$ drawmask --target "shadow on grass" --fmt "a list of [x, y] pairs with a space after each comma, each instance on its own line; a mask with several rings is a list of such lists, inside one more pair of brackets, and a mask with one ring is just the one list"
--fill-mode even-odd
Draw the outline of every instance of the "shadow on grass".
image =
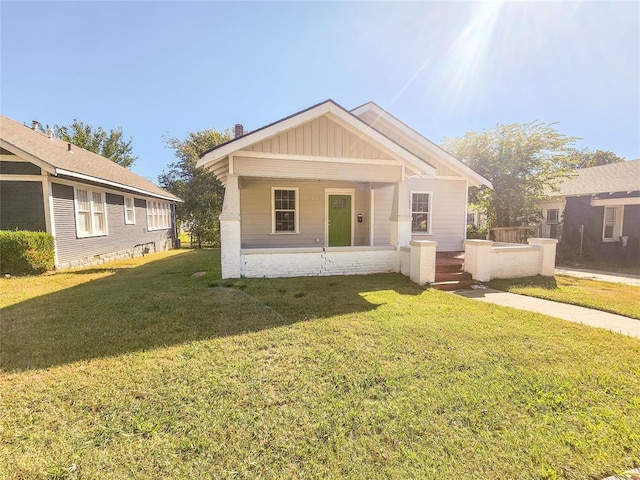
[[[112, 275], [49, 294], [36, 297], [3, 309], [0, 336], [0, 371], [16, 371], [45, 368], [80, 361], [260, 330], [312, 319], [372, 310], [378, 307], [366, 301], [360, 293], [378, 290], [393, 290], [403, 294], [419, 294], [424, 290], [400, 275], [390, 274], [353, 277], [314, 277], [286, 279], [243, 279], [224, 281], [219, 278], [219, 250], [193, 250], [177, 256], [153, 261], [137, 267], [90, 269], [94, 272], [111, 271]], [[207, 274], [197, 279], [190, 278], [193, 273], [206, 270]]]

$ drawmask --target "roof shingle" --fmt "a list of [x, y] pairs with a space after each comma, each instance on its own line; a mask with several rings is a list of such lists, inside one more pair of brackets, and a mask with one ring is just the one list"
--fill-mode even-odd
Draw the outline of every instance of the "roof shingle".
[[55, 138], [51, 138], [4, 116], [0, 115], [0, 139], [9, 146], [32, 156], [49, 167], [51, 173], [64, 175], [69, 173], [79, 175], [86, 179], [146, 194], [152, 196], [171, 200], [180, 201], [177, 197], [146, 179], [102, 156], [73, 145], [69, 148], [68, 142]]

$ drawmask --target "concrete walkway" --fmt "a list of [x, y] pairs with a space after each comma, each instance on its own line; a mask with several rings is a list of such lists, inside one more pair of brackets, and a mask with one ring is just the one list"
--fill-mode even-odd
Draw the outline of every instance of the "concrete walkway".
[[631, 285], [640, 287], [640, 275], [626, 274], [614, 274], [607, 272], [603, 272], [595, 270], [560, 267], [556, 267], [554, 271], [555, 275], [563, 275], [581, 278], [590, 279], [607, 282]]
[[640, 321], [623, 316], [573, 305], [565, 304], [547, 300], [490, 289], [456, 291], [456, 294], [468, 298], [495, 304], [543, 314], [573, 322], [601, 328], [633, 337], [640, 338]]

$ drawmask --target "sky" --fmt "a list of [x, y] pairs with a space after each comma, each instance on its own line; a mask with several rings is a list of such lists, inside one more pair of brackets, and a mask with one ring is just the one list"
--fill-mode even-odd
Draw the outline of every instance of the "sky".
[[163, 138], [185, 138], [188, 133], [210, 128], [223, 130], [241, 122], [247, 130], [254, 130], [330, 98], [349, 110], [372, 100], [434, 142], [503, 124], [537, 121], [553, 124], [562, 134], [579, 137], [578, 148], [609, 150], [629, 160], [640, 158], [640, 1], [621, 2], [206, 2], [114, 1], [108, 2], [0, 1], [0, 113], [30, 126], [32, 119], [48, 125], [68, 125], [75, 119], [108, 129], [121, 127], [126, 137], [132, 137], [133, 152], [138, 158], [131, 170], [153, 181], [176, 159]]

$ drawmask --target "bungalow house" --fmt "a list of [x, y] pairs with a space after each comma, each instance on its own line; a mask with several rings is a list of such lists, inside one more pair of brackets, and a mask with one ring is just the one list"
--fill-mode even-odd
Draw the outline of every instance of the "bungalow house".
[[174, 248], [176, 244], [175, 206], [179, 199], [147, 180], [108, 159], [4, 117], [0, 116], [0, 229], [42, 231], [50, 233], [55, 238], [55, 265], [57, 269], [101, 263], [115, 259]]
[[640, 159], [576, 170], [574, 175], [561, 182], [558, 186], [541, 205], [543, 220], [541, 227], [543, 235], [560, 239], [559, 253], [575, 255], [608, 261], [622, 261], [640, 264]]
[[371, 101], [350, 111], [329, 100], [246, 134], [237, 130], [235, 139], [203, 153], [198, 163], [214, 172], [226, 187], [221, 223], [222, 278], [354, 274], [385, 272], [402, 272], [408, 275], [423, 245], [441, 251], [461, 251], [465, 240], [467, 193], [469, 186], [491, 186], [488, 181], [420, 134]]

